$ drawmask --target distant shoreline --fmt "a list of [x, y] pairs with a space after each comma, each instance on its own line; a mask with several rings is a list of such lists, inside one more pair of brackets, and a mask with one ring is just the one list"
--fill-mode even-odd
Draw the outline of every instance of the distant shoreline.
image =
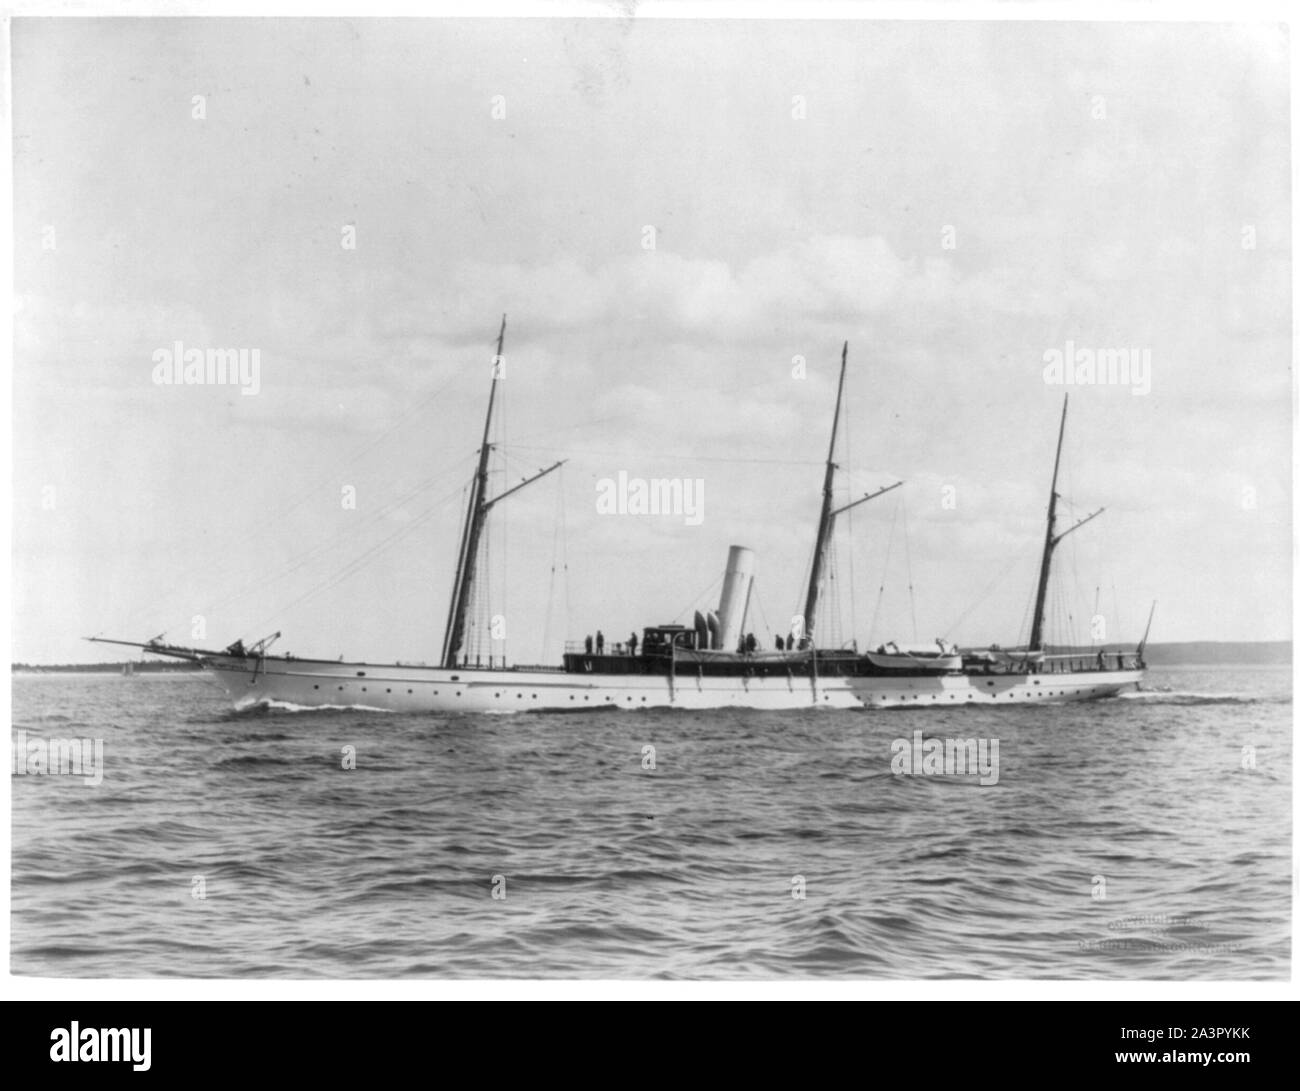
[[19, 675], [30, 674], [103, 674], [124, 675], [124, 667], [131, 666], [131, 674], [194, 673], [203, 670], [199, 665], [188, 662], [152, 662], [130, 661], [129, 663], [119, 662], [108, 662], [89, 664], [62, 664], [48, 665], [17, 663], [11, 665], [11, 674]]
[[[1292, 662], [1292, 641], [1229, 642], [1189, 641], [1148, 644], [1146, 651], [1147, 664], [1151, 667], [1213, 665], [1286, 665]], [[145, 661], [135, 660], [86, 664], [41, 664], [15, 663], [11, 665], [11, 674], [123, 674], [126, 667], [130, 666], [132, 674], [181, 673], [195, 673], [203, 668], [189, 662]], [[1098, 646], [1069, 649], [1076, 654], [1096, 653]], [[1110, 649], [1131, 648], [1131, 644], [1116, 643], [1103, 645]]]
[[1286, 665], [1292, 663], [1292, 641], [1227, 642], [1189, 641], [1185, 642], [1151, 643], [1146, 647], [1146, 659], [1149, 666], [1216, 665]]

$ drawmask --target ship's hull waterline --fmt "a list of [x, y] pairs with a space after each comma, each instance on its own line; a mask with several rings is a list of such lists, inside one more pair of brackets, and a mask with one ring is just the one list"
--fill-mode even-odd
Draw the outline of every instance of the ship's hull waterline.
[[272, 658], [257, 660], [217, 656], [205, 659], [203, 664], [222, 682], [237, 710], [261, 706], [361, 708], [395, 712], [474, 713], [670, 708], [701, 710], [740, 707], [762, 710], [785, 710], [816, 707], [843, 709], [1063, 702], [1111, 697], [1136, 688], [1144, 675], [1140, 668], [1049, 673], [951, 674], [921, 676], [785, 677], [751, 678], [681, 674], [670, 680], [666, 674], [601, 674], [582, 676], [558, 670], [417, 667]]

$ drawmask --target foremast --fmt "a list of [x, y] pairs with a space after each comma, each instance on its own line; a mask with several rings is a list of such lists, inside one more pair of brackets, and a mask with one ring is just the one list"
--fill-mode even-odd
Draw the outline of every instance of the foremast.
[[879, 489], [837, 509], [833, 507], [834, 476], [837, 465], [834, 460], [846, 373], [848, 341], [843, 346], [835, 407], [823, 485], [822, 504], [803, 615], [803, 633], [799, 648], [814, 648], [817, 614], [827, 553], [833, 537], [834, 523], [837, 516], [865, 502], [900, 486], [901, 482]]
[[488, 405], [476, 472], [472, 483], [461, 540], [442, 652], [442, 665], [448, 669], [457, 666], [464, 643], [466, 625], [476, 572], [476, 565], [483, 528], [490, 509], [506, 497], [551, 472], [564, 463], [562, 459], [493, 499], [487, 499], [489, 457], [493, 446], [490, 442], [491, 429], [498, 385], [502, 378], [504, 337], [507, 316], [503, 314], [493, 365]]

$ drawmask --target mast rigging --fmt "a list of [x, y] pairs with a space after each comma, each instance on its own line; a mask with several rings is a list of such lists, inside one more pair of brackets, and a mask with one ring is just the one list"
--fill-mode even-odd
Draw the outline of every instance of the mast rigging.
[[478, 552], [484, 524], [489, 511], [502, 500], [560, 467], [565, 460], [558, 461], [492, 499], [486, 498], [489, 456], [493, 446], [489, 441], [498, 385], [500, 381], [506, 317], [503, 313], [494, 360], [488, 406], [476, 473], [472, 483], [444, 638], [442, 665], [447, 668], [455, 667], [463, 648], [468, 610], [475, 579]]
[[835, 517], [900, 486], [902, 482], [881, 488], [837, 509], [833, 507], [834, 472], [838, 468], [834, 460], [834, 455], [842, 403], [847, 363], [847, 340], [843, 346], [835, 409], [824, 478], [822, 507], [803, 614], [803, 636], [799, 643], [800, 648], [814, 647], [817, 611], [826, 556], [833, 533]]

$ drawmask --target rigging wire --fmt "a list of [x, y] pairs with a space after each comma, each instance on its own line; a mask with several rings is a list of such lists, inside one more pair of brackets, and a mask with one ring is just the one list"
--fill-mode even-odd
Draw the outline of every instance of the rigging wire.
[[[542, 633], [542, 662], [546, 657], [546, 650], [549, 645], [555, 594], [555, 587], [559, 554], [559, 546], [561, 527], [561, 522], [557, 520], [553, 531], [552, 556], [549, 575], [547, 595], [547, 604]], [[561, 491], [561, 506], [562, 504], [562, 489]]]
[[[382, 526], [387, 516], [420, 494], [427, 491], [432, 484], [450, 473], [450, 469], [422, 481], [403, 494], [383, 504], [362, 518], [361, 527], [356, 530], [345, 527], [329, 537], [292, 556], [278, 566], [265, 571], [230, 593], [206, 604], [204, 614], [215, 614], [219, 609], [248, 595], [267, 584], [281, 582], [314, 560], [346, 541], [354, 541], [359, 531], [364, 532]], [[459, 489], [438, 501], [438, 507], [446, 503]]]
[[490, 564], [490, 541], [493, 531], [486, 520], [481, 530], [480, 559], [476, 572], [483, 572], [481, 580], [476, 579], [473, 590], [475, 601], [476, 625], [475, 642], [476, 664], [481, 662], [484, 644], [486, 641], [489, 666], [492, 662], [492, 636], [490, 626], [490, 615], [492, 596], [492, 574]]
[[916, 619], [915, 600], [910, 550], [910, 533], [908, 527], [905, 498], [900, 497], [900, 504], [902, 508], [905, 556], [906, 560], [909, 598], [913, 633], [913, 642], [919, 641], [918, 630]]
[[[638, 449], [638, 454], [667, 461], [688, 462], [712, 462], [730, 464], [758, 464], [799, 466], [822, 465], [823, 463], [810, 460], [725, 456], [708, 456], [682, 453], [678, 451], [654, 451]], [[577, 449], [543, 445], [531, 445], [515, 444], [514, 450], [528, 450], [552, 453], [556, 452], [565, 453], [572, 457], [583, 456], [626, 458], [629, 453], [625, 450]]]
[[774, 635], [762, 605], [756, 578], [751, 583], [751, 592], [755, 607], [761, 619], [761, 626], [767, 637], [767, 647], [774, 647]]
[[808, 635], [806, 629], [807, 618], [803, 616], [805, 605], [804, 594], [811, 578], [812, 563], [816, 548], [814, 543], [813, 549], [809, 552], [796, 593], [796, 602], [791, 612], [791, 629], [793, 629], [795, 618], [802, 618], [801, 637]]
[[286, 605], [255, 624], [245, 635], [250, 637], [295, 607], [342, 582], [361, 569], [370, 558], [410, 534], [437, 514], [446, 498], [428, 509], [413, 520], [367, 550], [343, 568], [298, 596]]
[[[509, 567], [510, 563], [509, 532], [510, 522], [508, 509], [499, 516], [499, 527], [501, 546], [498, 552], [500, 559], [500, 599], [503, 628], [500, 640], [501, 664], [503, 668], [507, 664], [508, 648], [507, 643], [512, 626], [509, 609]], [[499, 462], [501, 466], [502, 487], [504, 491], [506, 474], [505, 465], [505, 452], [508, 445], [509, 406], [510, 398], [506, 397], [504, 362], [502, 362], [502, 395], [496, 421], [498, 442], [495, 450], [500, 452]], [[498, 639], [489, 627], [489, 664], [493, 644]], [[491, 600], [487, 610], [491, 615]]]
[[671, 623], [676, 624], [683, 615], [694, 610], [705, 597], [710, 595], [715, 587], [719, 587], [725, 577], [725, 573], [721, 576], [715, 577], [710, 584], [699, 593], [681, 610], [674, 615]]
[[[331, 470], [315, 478], [309, 486], [299, 491], [296, 499], [261, 519], [258, 525], [263, 528], [274, 526], [294, 512], [328, 485], [334, 485], [344, 477], [344, 473], [388, 438], [414, 416], [421, 412], [442, 395], [467, 369], [461, 368], [453, 371], [444, 382], [386, 428], [339, 459]], [[241, 544], [247, 544], [248, 534], [243, 528], [233, 527], [229, 532], [214, 544], [210, 542], [211, 552], [220, 558], [215, 567], [218, 577], [242, 564], [235, 550], [225, 547], [226, 541], [236, 541]], [[154, 615], [161, 605], [187, 593], [188, 588], [177, 584], [172, 590], [154, 599], [152, 604], [131, 613], [123, 624], [133, 628], [135, 618], [145, 619]], [[457, 448], [448, 447], [435, 450], [453, 450]], [[230, 598], [221, 600], [223, 604]]]
[[[847, 528], [848, 548], [849, 588], [850, 592], [849, 615], [850, 634], [855, 638], [857, 633], [856, 618], [856, 585], [854, 561], [855, 541], [853, 530], [854, 508], [850, 507], [848, 514], [848, 524]], [[853, 464], [852, 460], [851, 441], [852, 428], [848, 426], [847, 421], [844, 430], [845, 467], [845, 481], [851, 482]], [[848, 417], [848, 398], [846, 389], [845, 408], [845, 416]], [[850, 497], [853, 495], [851, 485], [847, 490]]]
[[899, 505], [895, 503], [893, 508], [882, 571], [881, 582], [878, 592], [867, 637], [868, 646], [874, 642], [877, 623], [888, 577], [889, 567], [895, 531], [899, 513]]
[[1029, 584], [1021, 621], [1017, 634], [1016, 646], [1027, 647], [1029, 638], [1032, 632], [1032, 618], [1036, 600], [1036, 584]]
[[[960, 626], [968, 619], [970, 615], [984, 603], [1000, 583], [1007, 577], [1011, 570], [1022, 563], [1022, 558], [1014, 556], [1004, 562], [1000, 571], [996, 573], [985, 587], [956, 620], [944, 631], [944, 638], [948, 639], [959, 634]], [[1024, 635], [1024, 621], [1019, 634]], [[1026, 606], [1027, 612], [1030, 606]]]
[[566, 493], [564, 476], [564, 466], [559, 468], [558, 503], [560, 510], [561, 537], [563, 566], [562, 573], [562, 585], [564, 597], [566, 634], [573, 632], [568, 559], [567, 534], [567, 518]]
[[838, 551], [833, 537], [827, 545], [824, 585], [825, 593], [818, 598], [825, 601], [825, 607], [819, 606], [819, 615], [826, 615], [829, 640], [822, 645], [828, 647], [839, 647], [842, 642], [842, 606], [838, 592]]

